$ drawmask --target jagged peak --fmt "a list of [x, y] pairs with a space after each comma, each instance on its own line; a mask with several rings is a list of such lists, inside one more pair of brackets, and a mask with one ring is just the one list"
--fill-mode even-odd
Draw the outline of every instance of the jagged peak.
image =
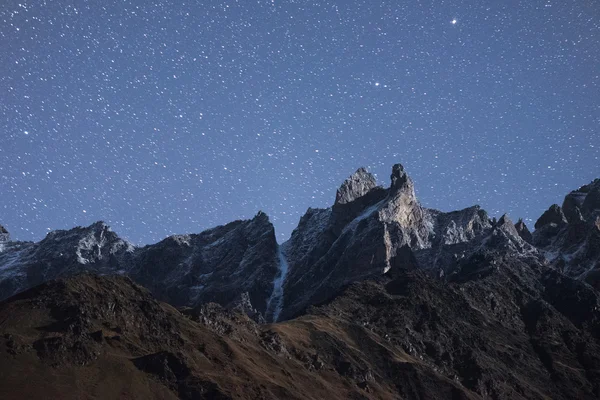
[[413, 183], [411, 179], [406, 172], [402, 164], [398, 163], [393, 166], [391, 176], [390, 175], [391, 183], [390, 190], [392, 194], [402, 191], [409, 191], [414, 197], [414, 187]]
[[559, 224], [566, 223], [566, 219], [564, 214], [560, 206], [556, 204], [553, 204], [539, 217], [534, 226], [536, 230], [546, 225], [551, 224]]
[[264, 212], [261, 210], [259, 210], [252, 220], [262, 220], [268, 222], [270, 222], [269, 216]]
[[530, 231], [525, 223], [522, 218], [519, 218], [519, 219], [515, 225], [515, 227], [520, 237], [524, 240], [529, 243], [532, 243], [533, 239], [533, 237]]
[[335, 204], [342, 204], [349, 203], [367, 194], [369, 191], [377, 186], [376, 178], [362, 166], [357, 171], [345, 180], [337, 191], [336, 196]]
[[514, 224], [507, 214], [505, 212], [499, 219], [492, 229], [496, 230], [500, 230], [516, 238], [521, 238]]
[[9, 233], [4, 226], [0, 225], [0, 242], [5, 242], [10, 240], [10, 235]]

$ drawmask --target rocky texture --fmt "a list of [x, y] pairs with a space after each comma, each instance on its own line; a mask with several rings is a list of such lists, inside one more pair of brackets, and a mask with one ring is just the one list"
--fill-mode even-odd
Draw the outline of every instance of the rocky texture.
[[376, 179], [372, 174], [368, 172], [363, 168], [359, 168], [355, 173], [348, 178], [346, 180], [337, 191], [335, 203], [338, 204], [347, 204], [367, 194], [369, 191], [377, 186]]
[[533, 241], [533, 237], [527, 226], [522, 219], [519, 219], [515, 225], [515, 227], [520, 237], [527, 242], [531, 244]]
[[[490, 399], [594, 399], [600, 395], [600, 300], [597, 292], [586, 283], [567, 277], [545, 265], [539, 257], [512, 257], [499, 248], [481, 250], [460, 261], [453, 273], [441, 280], [419, 269], [393, 268], [375, 281], [353, 282], [330, 302], [311, 309], [300, 318], [270, 325], [258, 325], [243, 312], [209, 303], [179, 311], [152, 298], [151, 293], [125, 277], [103, 277], [86, 275], [45, 283], [0, 303], [0, 396], [4, 399], [37, 398], [57, 399], [84, 398], [178, 399]], [[496, 231], [512, 231], [507, 220]], [[408, 245], [401, 252], [410, 259]]]
[[273, 326], [259, 325], [244, 315], [233, 312], [211, 303], [181, 313], [169, 305], [155, 301], [148, 292], [125, 277], [102, 277], [82, 275], [70, 279], [47, 283], [22, 293], [0, 304], [0, 397], [6, 400], [28, 398], [62, 399], [103, 398], [156, 399], [397, 399], [400, 392], [406, 398], [437, 399], [442, 398], [473, 399], [480, 398], [458, 382], [439, 373], [398, 347], [392, 346], [387, 339], [360, 325], [324, 316], [314, 316]]
[[266, 214], [260, 212], [251, 220], [237, 221], [196, 234], [171, 236], [156, 244], [139, 249], [135, 252], [133, 264], [128, 273], [135, 281], [151, 289], [158, 298], [178, 306], [192, 306], [206, 302], [216, 302], [220, 304], [233, 306], [242, 294], [246, 293], [253, 308], [264, 314], [267, 302], [273, 290], [273, 282], [278, 271], [277, 244], [273, 227]]
[[0, 225], [0, 242], [6, 242], [10, 240], [10, 235], [9, 233], [4, 226]]
[[[240, 304], [242, 297], [250, 303], [245, 308], [254, 319], [290, 318], [300, 314], [309, 306], [325, 301], [352, 282], [379, 276], [391, 268], [421, 268], [440, 278], [451, 274], [460, 260], [483, 248], [502, 248], [507, 252], [526, 256], [541, 249], [554, 266], [567, 274], [596, 284], [599, 275], [598, 230], [600, 184], [598, 180], [569, 194], [561, 207], [554, 205], [539, 218], [533, 236], [521, 220], [515, 225], [506, 217], [492, 221], [478, 205], [449, 213], [422, 207], [415, 195], [414, 184], [401, 164], [392, 167], [389, 189], [378, 186], [373, 175], [361, 167], [337, 189], [334, 205], [326, 209], [309, 209], [288, 241], [279, 247], [276, 242], [273, 226], [261, 211], [251, 220], [237, 221], [196, 234], [172, 236], [156, 244], [137, 248], [122, 240], [101, 221], [89, 227], [51, 233], [40, 243], [0, 242], [0, 299], [47, 280], [84, 272], [125, 274], [147, 287], [160, 299], [178, 306], [193, 306], [206, 302], [215, 302], [230, 308]], [[413, 251], [407, 258], [405, 248]]]
[[273, 288], [273, 281], [278, 270], [277, 245], [273, 227], [265, 213], [259, 212], [253, 220], [237, 221], [196, 234], [171, 236], [156, 244], [138, 248], [121, 239], [104, 222], [98, 222], [88, 227], [79, 227], [66, 231], [54, 231], [49, 233], [46, 238], [38, 243], [4, 242], [0, 250], [0, 299], [51, 279], [89, 272], [100, 274], [125, 274], [152, 290], [157, 297], [178, 306], [192, 306], [204, 302], [212, 301], [233, 307], [242, 294], [246, 295], [256, 313], [263, 313]]
[[567, 221], [565, 216], [560, 206], [553, 204], [549, 209], [545, 211], [535, 223], [535, 230], [539, 229], [548, 225], [557, 225], [557, 226], [565, 224]]
[[[461, 399], [543, 399], [598, 398], [600, 394], [600, 303], [597, 290], [600, 280], [600, 179], [569, 194], [561, 207], [554, 205], [537, 220], [533, 235], [520, 219], [515, 225], [507, 215], [491, 219], [478, 205], [450, 213], [426, 208], [417, 201], [412, 180], [400, 164], [393, 166], [390, 188], [380, 187], [366, 170], [360, 169], [341, 185], [332, 208], [307, 210], [289, 241], [278, 247], [273, 228], [266, 215], [259, 212], [253, 220], [237, 221], [198, 234], [173, 236], [153, 245], [137, 248], [120, 239], [104, 223], [51, 233], [40, 243], [0, 241], [0, 294], [4, 297], [43, 283], [0, 304], [0, 351], [8, 355], [0, 366], [0, 398], [82, 398], [202, 398]], [[179, 309], [158, 302], [128, 278], [90, 276], [82, 273], [127, 275]], [[75, 275], [79, 277], [43, 284], [52, 278]], [[265, 325], [265, 319], [283, 322]]]
[[103, 222], [98, 222], [88, 227], [77, 227], [67, 231], [59, 230], [51, 232], [41, 241], [37, 243], [25, 242], [5, 242], [0, 251], [0, 300], [25, 289], [62, 276], [68, 276], [84, 272], [93, 272], [103, 274], [125, 273], [135, 247], [121, 239]]
[[[340, 327], [346, 324], [363, 328], [386, 340], [389, 348], [400, 349], [438, 373], [455, 381], [485, 399], [520, 399], [565, 398], [592, 399], [600, 395], [600, 305], [597, 292], [582, 282], [568, 278], [542, 265], [534, 258], [522, 259], [505, 257], [498, 252], [487, 252], [464, 260], [462, 271], [447, 281], [436, 280], [421, 271], [404, 272], [387, 281], [355, 283], [329, 304], [313, 310], [313, 314], [337, 320]], [[409, 392], [399, 389], [399, 398], [418, 398], [423, 391]], [[365, 368], [358, 363], [352, 363], [356, 371]], [[391, 374], [395, 370], [391, 367], [386, 371]]]
[[596, 180], [570, 193], [565, 197], [562, 208], [554, 205], [541, 216], [536, 223], [536, 230], [533, 235], [533, 243], [542, 250], [554, 267], [568, 275], [588, 282], [596, 287], [600, 287], [600, 223], [600, 179]]
[[[406, 258], [398, 254], [406, 245], [414, 251], [414, 258], [420, 267], [428, 269], [442, 276], [452, 268], [457, 257], [461, 257], [482, 243], [483, 239], [492, 232], [492, 226], [485, 211], [476, 206], [455, 212], [445, 213], [423, 207], [416, 198], [413, 183], [402, 166], [398, 164], [392, 167], [390, 188], [385, 189], [372, 183], [360, 187], [372, 187], [369, 191], [358, 191], [352, 196], [347, 196], [351, 201], [343, 203], [336, 202], [331, 209], [319, 210], [309, 209], [285, 246], [290, 269], [284, 288], [284, 304], [283, 319], [298, 315], [309, 305], [324, 301], [341, 288], [352, 282], [380, 275], [389, 270], [393, 264], [397, 269], [399, 261]], [[364, 176], [364, 168], [346, 180], [337, 193], [346, 193], [349, 182], [355, 182], [358, 176]], [[526, 248], [520, 242], [519, 247]]]

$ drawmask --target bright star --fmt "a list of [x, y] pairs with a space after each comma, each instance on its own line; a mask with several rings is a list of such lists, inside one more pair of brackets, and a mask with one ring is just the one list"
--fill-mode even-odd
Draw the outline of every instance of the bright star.
[[380, 83], [379, 82], [375, 82], [375, 86], [378, 86], [376, 87], [380, 86]]
[[454, 25], [457, 23], [457, 19], [454, 19], [450, 22]]

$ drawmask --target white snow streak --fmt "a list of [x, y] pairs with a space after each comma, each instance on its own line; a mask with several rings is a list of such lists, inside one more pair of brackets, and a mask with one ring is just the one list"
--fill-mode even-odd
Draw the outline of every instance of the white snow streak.
[[283, 302], [283, 293], [284, 289], [283, 287], [289, 268], [287, 260], [280, 246], [278, 246], [279, 272], [273, 283], [274, 285], [272, 294], [267, 303], [267, 310], [266, 314], [268, 315], [272, 312], [272, 322], [277, 322], [277, 321], [282, 310]]

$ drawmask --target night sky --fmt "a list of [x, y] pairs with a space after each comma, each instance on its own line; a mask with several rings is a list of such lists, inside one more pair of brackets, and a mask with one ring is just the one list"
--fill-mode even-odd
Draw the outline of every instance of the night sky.
[[561, 202], [566, 193], [600, 176], [600, 5], [591, 0], [511, 1], [340, 1], [260, 0], [178, 2], [126, 1], [2, 1], [0, 10], [0, 222], [19, 240], [41, 240], [48, 231], [105, 220], [117, 233], [137, 244], [153, 243], [172, 233], [192, 233], [265, 211], [274, 222], [280, 242], [287, 238], [307, 208], [332, 205], [338, 185], [361, 165], [367, 167], [387, 187], [392, 164], [401, 162], [414, 180], [422, 205], [447, 211], [478, 204], [497, 217], [506, 211], [514, 220], [523, 216], [530, 225], [552, 203]]

